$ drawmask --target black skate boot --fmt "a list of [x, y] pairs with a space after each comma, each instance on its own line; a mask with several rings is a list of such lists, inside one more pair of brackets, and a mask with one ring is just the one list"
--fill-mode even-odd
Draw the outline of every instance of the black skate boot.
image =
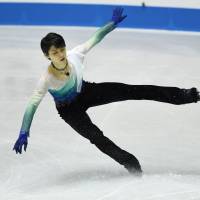
[[124, 166], [128, 171], [130, 174], [137, 176], [142, 176], [142, 171], [141, 166], [138, 160], [134, 157], [134, 158], [130, 160], [126, 163], [125, 162]]
[[183, 89], [184, 95], [188, 98], [186, 99], [190, 99], [191, 102], [196, 102], [200, 101], [200, 92], [196, 89], [198, 88], [193, 88], [189, 89]]

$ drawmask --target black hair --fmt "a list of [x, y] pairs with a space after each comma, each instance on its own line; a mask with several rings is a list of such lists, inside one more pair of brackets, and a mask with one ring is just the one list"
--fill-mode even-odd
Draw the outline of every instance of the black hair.
[[48, 55], [48, 52], [51, 46], [55, 46], [57, 48], [61, 48], [66, 46], [65, 43], [64, 38], [60, 35], [56, 33], [50, 32], [52, 33], [48, 33], [44, 38], [42, 38], [40, 45], [42, 50], [45, 55]]

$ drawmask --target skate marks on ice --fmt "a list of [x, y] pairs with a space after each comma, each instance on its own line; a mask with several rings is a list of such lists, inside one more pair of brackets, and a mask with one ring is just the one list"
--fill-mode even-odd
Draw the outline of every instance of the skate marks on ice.
[[[100, 197], [94, 200], [129, 200], [130, 198], [140, 200], [196, 200], [200, 200], [200, 193], [199, 186], [200, 182], [199, 180], [200, 176], [196, 177], [197, 176], [193, 176], [170, 174], [148, 175], [144, 175], [140, 178], [127, 177], [125, 181], [119, 184], [115, 189], [108, 192], [104, 194]], [[193, 182], [195, 182], [198, 184], [194, 187]]]
[[[4, 153], [7, 168], [1, 164], [1, 168], [3, 173], [3, 177], [1, 177], [1, 200], [55, 200], [56, 197], [60, 200], [71, 199], [77, 200], [80, 199], [103, 200], [109, 200], [113, 199], [118, 200], [128, 200], [132, 199], [145, 200], [196, 200], [200, 199], [200, 174], [197, 172], [192, 172], [182, 171], [181, 174], [172, 174], [164, 172], [160, 172], [150, 171], [146, 173], [141, 177], [136, 177], [131, 175], [122, 168], [114, 168], [117, 166], [105, 166], [96, 164], [88, 165], [82, 164], [78, 161], [70, 158], [71, 164], [65, 162], [63, 158], [58, 158], [58, 156], [52, 152], [45, 152], [37, 146], [32, 148], [32, 152], [29, 152], [29, 156], [20, 157], [13, 160], [11, 153], [13, 152]], [[22, 161], [25, 165], [19, 165]], [[38, 159], [38, 154], [40, 155], [40, 159]]]
[[[129, 174], [124, 170], [118, 171], [108, 167], [107, 168], [96, 165], [86, 165], [77, 160], [76, 155], [74, 161], [71, 157], [67, 163], [65, 158], [58, 157], [57, 153], [44, 151], [39, 142], [38, 143], [40, 144], [30, 148], [31, 149], [26, 154], [20, 155], [15, 155], [12, 150], [7, 150], [7, 144], [1, 145], [0, 149], [2, 154], [2, 158], [5, 162], [0, 164], [0, 170], [2, 173], [0, 183], [1, 200], [29, 200], [34, 199], [41, 200], [48, 199], [52, 200], [59, 196], [61, 200], [68, 198], [76, 199], [92, 197], [93, 200], [99, 195], [98, 193], [106, 192], [110, 190], [110, 185], [114, 182], [119, 183], [121, 180], [126, 178]], [[103, 185], [107, 185], [105, 189], [103, 189]], [[115, 186], [111, 186], [112, 190]]]

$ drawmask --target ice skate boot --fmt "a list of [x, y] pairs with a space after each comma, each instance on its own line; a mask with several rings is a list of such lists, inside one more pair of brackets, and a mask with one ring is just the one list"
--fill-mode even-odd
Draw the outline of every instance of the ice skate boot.
[[124, 166], [128, 171], [130, 174], [137, 176], [142, 176], [142, 171], [141, 166], [138, 160], [136, 158], [134, 159], [129, 160], [125, 165], [124, 163]]
[[196, 89], [198, 88], [194, 88], [194, 87], [190, 89], [183, 89], [183, 93], [185, 97], [187, 97], [188, 100], [189, 98], [191, 102], [196, 102], [200, 101], [200, 92]]

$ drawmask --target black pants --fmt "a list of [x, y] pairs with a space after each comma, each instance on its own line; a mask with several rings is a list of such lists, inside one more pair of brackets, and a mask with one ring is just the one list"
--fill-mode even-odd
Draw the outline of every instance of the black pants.
[[129, 85], [121, 83], [114, 83], [110, 82], [104, 83], [90, 83], [84, 81], [81, 92], [72, 102], [58, 103], [56, 105], [57, 109], [61, 117], [75, 130], [81, 135], [86, 138], [100, 150], [109, 156], [122, 165], [130, 171], [136, 171], [141, 172], [141, 167], [139, 162], [135, 156], [131, 154], [120, 148], [110, 140], [110, 139], [103, 135], [103, 133], [95, 124], [94, 125], [86, 112], [88, 108], [113, 102], [128, 100], [152, 100], [156, 101], [169, 103], [178, 105], [196, 102], [198, 101], [198, 93], [196, 88], [188, 89], [182, 89], [174, 87], [165, 87], [149, 85]]

